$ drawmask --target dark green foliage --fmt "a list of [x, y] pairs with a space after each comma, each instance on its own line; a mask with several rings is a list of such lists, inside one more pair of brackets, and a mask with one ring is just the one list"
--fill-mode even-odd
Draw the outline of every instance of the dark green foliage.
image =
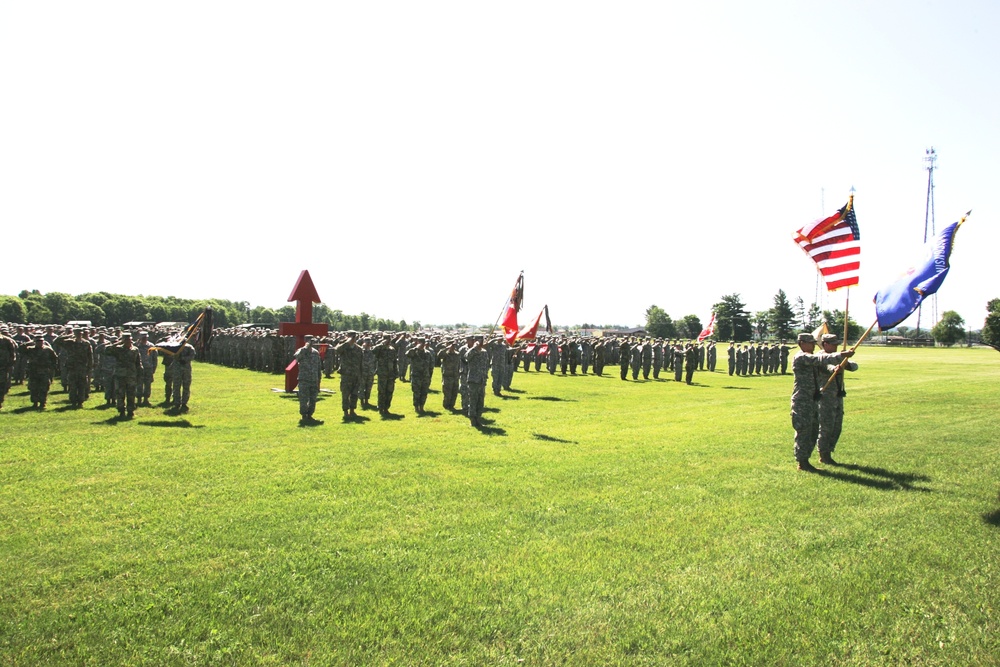
[[779, 339], [791, 339], [793, 334], [793, 323], [795, 319], [795, 313], [784, 291], [779, 289], [778, 293], [775, 295], [772, 309], [769, 312], [769, 331], [772, 336]]
[[942, 345], [949, 347], [965, 339], [965, 333], [964, 320], [956, 311], [946, 311], [942, 316], [940, 320], [932, 329], [931, 333], [936, 342]]
[[713, 305], [712, 309], [716, 316], [716, 339], [725, 341], [729, 340], [746, 341], [752, 338], [752, 330], [749, 315], [738, 293], [723, 296], [719, 302]]
[[987, 307], [988, 313], [981, 332], [981, 339], [983, 343], [992, 347], [1000, 352], [1000, 298], [989, 300]]
[[27, 310], [23, 302], [19, 297], [9, 296], [0, 296], [0, 320], [8, 322], [23, 323], [27, 323]]
[[655, 305], [651, 305], [646, 311], [646, 331], [651, 336], [659, 338], [673, 338], [677, 336], [675, 325], [669, 315], [661, 308]]
[[[831, 333], [835, 333], [840, 337], [844, 337], [844, 315], [843, 311], [837, 310], [831, 311], [823, 311], [823, 317], [827, 323]], [[848, 342], [856, 341], [865, 330], [855, 322], [853, 318], [849, 318], [848, 333]]]

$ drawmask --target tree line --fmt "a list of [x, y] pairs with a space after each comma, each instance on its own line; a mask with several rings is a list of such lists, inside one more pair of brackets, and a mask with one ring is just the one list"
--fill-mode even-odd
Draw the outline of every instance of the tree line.
[[[37, 290], [24, 290], [16, 296], [0, 295], [0, 320], [13, 323], [60, 324], [77, 320], [89, 321], [95, 326], [117, 326], [134, 321], [165, 322], [191, 322], [208, 306], [212, 307], [214, 324], [218, 327], [228, 327], [251, 323], [275, 324], [295, 321], [295, 306], [290, 304], [277, 309], [250, 306], [247, 302], [218, 299], [191, 300], [174, 297], [136, 296], [99, 292], [74, 295], [58, 292], [41, 293]], [[313, 321], [328, 324], [334, 331], [357, 330], [401, 331], [420, 329], [420, 322], [393, 321], [367, 314], [350, 315], [320, 304], [313, 307]]]
[[[843, 335], [845, 328], [845, 313], [840, 310], [822, 310], [816, 303], [806, 304], [800, 296], [793, 304], [780, 288], [773, 298], [772, 309], [750, 313], [740, 295], [735, 293], [722, 296], [712, 307], [715, 318], [715, 339], [743, 341], [772, 339], [793, 340], [799, 332], [813, 331], [825, 321], [831, 332]], [[928, 332], [938, 344], [948, 346], [964, 342], [982, 342], [1000, 351], [1000, 299], [993, 299], [987, 305], [988, 314], [981, 331], [973, 332], [966, 329], [964, 320], [956, 311], [945, 311], [936, 325]], [[646, 331], [651, 337], [695, 339], [704, 328], [697, 315], [688, 315], [675, 321], [660, 306], [652, 305], [646, 311]], [[858, 340], [865, 330], [853, 318], [847, 317], [848, 340]], [[920, 332], [905, 326], [900, 326], [886, 333], [912, 338]]]

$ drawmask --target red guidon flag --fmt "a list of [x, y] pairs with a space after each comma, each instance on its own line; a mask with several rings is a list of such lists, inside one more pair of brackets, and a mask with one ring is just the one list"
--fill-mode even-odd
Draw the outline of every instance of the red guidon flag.
[[703, 341], [714, 334], [715, 322], [715, 313], [713, 312], [711, 316], [710, 321], [708, 325], [699, 335], [697, 339], [699, 343]]
[[517, 336], [517, 340], [533, 340], [537, 338], [537, 332], [540, 325], [541, 318], [545, 311], [544, 307], [543, 310], [539, 312], [538, 316], [533, 320], [531, 324], [527, 325], [518, 332]]
[[502, 321], [501, 325], [504, 331], [504, 337], [509, 345], [512, 345], [518, 338], [517, 310], [512, 300], [508, 306]]
[[860, 233], [855, 214], [852, 195], [847, 204], [832, 216], [815, 222], [800, 229], [793, 233], [793, 237], [796, 242], [816, 264], [826, 283], [828, 291], [833, 291], [843, 288], [858, 285], [860, 264]]

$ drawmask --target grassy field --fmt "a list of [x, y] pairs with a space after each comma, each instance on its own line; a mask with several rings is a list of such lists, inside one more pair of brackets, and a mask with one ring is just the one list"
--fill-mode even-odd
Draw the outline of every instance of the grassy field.
[[741, 378], [702, 372], [693, 387], [671, 381], [621, 382], [616, 375], [573, 377], [518, 373], [506, 397], [487, 396], [486, 430], [440, 408], [441, 393], [431, 393], [428, 416], [415, 417], [407, 384], [397, 383], [393, 420], [367, 410], [359, 423], [341, 423], [340, 393], [325, 396], [316, 411], [322, 427], [298, 427], [297, 401], [270, 391], [281, 378], [201, 364], [195, 366], [191, 411], [179, 417], [146, 407], [131, 421], [118, 423], [95, 395], [83, 410], [68, 410], [66, 393], [54, 393], [45, 412], [32, 411], [24, 387], [14, 387], [0, 415], [0, 665], [338, 665], [425, 664], [596, 665], [1000, 665], [1000, 355], [991, 350], [871, 350], [858, 352], [859, 372], [848, 376], [847, 417], [835, 465], [815, 475], [795, 471], [788, 406], [791, 376]]

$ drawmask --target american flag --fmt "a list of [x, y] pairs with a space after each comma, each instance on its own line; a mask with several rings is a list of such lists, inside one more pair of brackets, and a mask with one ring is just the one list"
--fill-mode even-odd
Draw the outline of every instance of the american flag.
[[797, 244], [815, 261], [820, 272], [824, 277], [829, 292], [859, 284], [860, 254], [860, 233], [855, 214], [852, 197], [847, 204], [832, 216], [807, 225], [793, 233], [793, 237]]

